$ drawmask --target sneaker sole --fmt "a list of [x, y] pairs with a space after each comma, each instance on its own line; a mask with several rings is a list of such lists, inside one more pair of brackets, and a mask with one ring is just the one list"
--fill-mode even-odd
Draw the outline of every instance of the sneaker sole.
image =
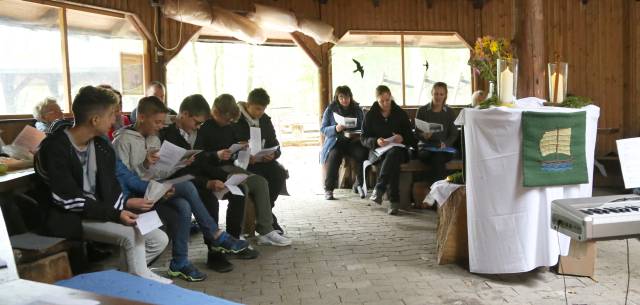
[[168, 269], [167, 273], [171, 278], [179, 277], [189, 282], [198, 282], [203, 281], [207, 278], [206, 277], [200, 278], [194, 278], [183, 273], [178, 271], [176, 272], [169, 270]]
[[247, 247], [237, 250], [232, 250], [220, 247], [210, 246], [210, 250], [213, 250], [226, 254], [230, 253], [237, 254], [240, 252], [244, 251], [246, 248]]
[[282, 247], [290, 246], [292, 244], [290, 243], [286, 244], [282, 244], [274, 243], [270, 241], [268, 242], [264, 242], [258, 241], [257, 244], [260, 245], [266, 245]]

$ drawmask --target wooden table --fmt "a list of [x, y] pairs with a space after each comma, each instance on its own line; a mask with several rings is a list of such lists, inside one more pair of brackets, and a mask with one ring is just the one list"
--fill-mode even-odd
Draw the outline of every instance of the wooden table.
[[35, 176], [35, 172], [33, 168], [26, 169], [9, 172], [3, 175], [0, 175], [0, 193], [10, 192], [17, 189], [21, 189], [27, 187], [31, 185], [31, 177]]
[[84, 291], [53, 285], [18, 279], [16, 280], [0, 284], [0, 300], [3, 305], [31, 305], [68, 304], [82, 300], [89, 300], [98, 301], [100, 305], [145, 305], [146, 303], [119, 298], [106, 296]]

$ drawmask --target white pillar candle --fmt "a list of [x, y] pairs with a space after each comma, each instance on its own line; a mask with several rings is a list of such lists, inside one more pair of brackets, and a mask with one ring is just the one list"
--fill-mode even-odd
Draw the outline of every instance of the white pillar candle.
[[[554, 73], [553, 72], [551, 79], [551, 83], [552, 89], [550, 99], [553, 103], [562, 103], [564, 99], [564, 78], [562, 74]], [[557, 100], [553, 99], [557, 96]], [[557, 94], [556, 95], [555, 90], [557, 90]], [[557, 83], [557, 89], [556, 87], [555, 89], [556, 85]], [[558, 78], [557, 80], [556, 82], [556, 78]]]
[[500, 77], [498, 86], [499, 90], [499, 94], [500, 102], [507, 103], [513, 103], [513, 73], [507, 68], [500, 73]]

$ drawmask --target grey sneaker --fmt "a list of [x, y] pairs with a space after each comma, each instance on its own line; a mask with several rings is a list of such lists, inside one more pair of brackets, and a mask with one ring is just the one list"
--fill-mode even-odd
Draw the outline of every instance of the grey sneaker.
[[326, 192], [325, 190], [324, 199], [327, 200], [335, 200], [334, 196], [333, 195], [333, 191], [327, 190]]
[[370, 198], [370, 200], [371, 200], [380, 205], [382, 204], [383, 199], [384, 191], [379, 191], [378, 189], [374, 189]]
[[398, 213], [398, 208], [389, 208], [387, 212], [390, 215], [397, 215]]

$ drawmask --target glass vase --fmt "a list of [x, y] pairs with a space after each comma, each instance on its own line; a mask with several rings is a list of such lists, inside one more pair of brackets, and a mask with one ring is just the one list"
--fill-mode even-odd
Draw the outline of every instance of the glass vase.
[[562, 103], [565, 99], [567, 94], [568, 64], [569, 63], [564, 62], [558, 62], [554, 63], [548, 63], [549, 87], [549, 102], [556, 104]]

